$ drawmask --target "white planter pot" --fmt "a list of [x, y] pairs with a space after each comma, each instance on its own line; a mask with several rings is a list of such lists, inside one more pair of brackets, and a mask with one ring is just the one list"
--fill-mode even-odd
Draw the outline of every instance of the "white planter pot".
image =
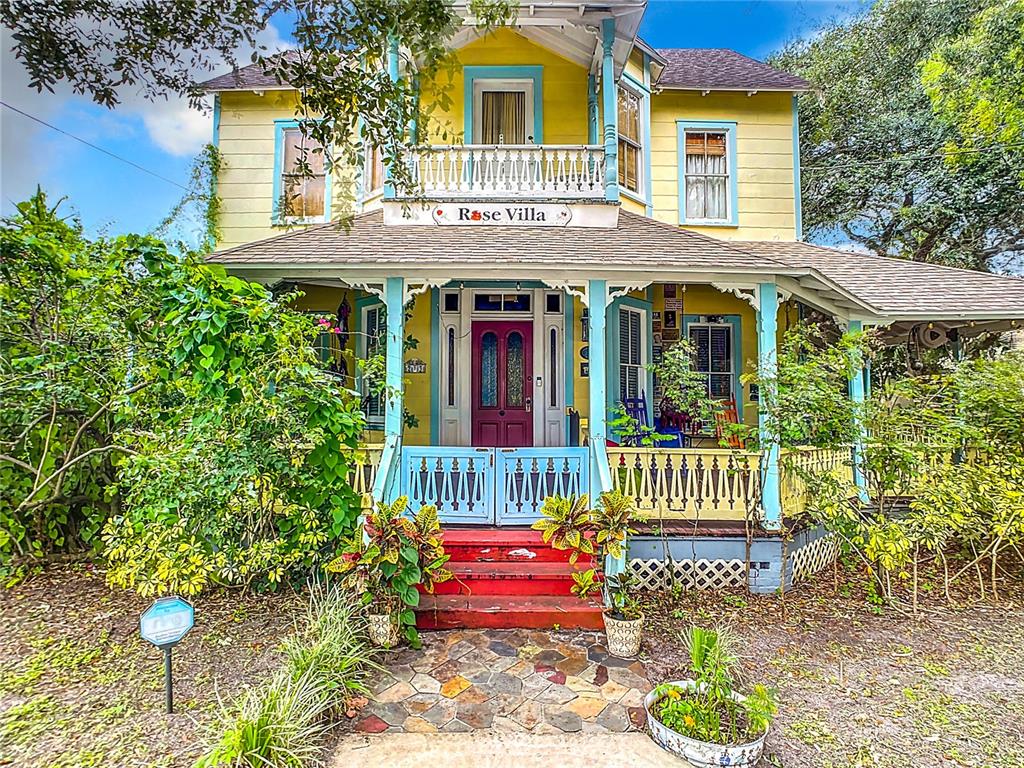
[[621, 658], [634, 658], [639, 654], [640, 650], [644, 617], [633, 620], [622, 620], [613, 618], [606, 611], [603, 616], [606, 631], [608, 652], [612, 655]]
[[381, 614], [371, 613], [367, 615], [368, 631], [371, 640], [374, 644], [384, 648], [394, 648], [398, 643], [398, 621], [394, 612]]
[[[644, 699], [648, 725], [652, 737], [662, 748], [682, 758], [696, 768], [709, 768], [723, 766], [754, 766], [762, 757], [767, 730], [757, 740], [743, 744], [731, 746], [723, 746], [697, 740], [683, 735], [661, 723], [652, 713], [652, 709], [659, 698], [656, 687]], [[694, 680], [683, 680], [668, 683], [685, 690], [694, 690], [698, 687]], [[740, 703], [746, 698], [739, 693], [732, 693], [732, 699]]]

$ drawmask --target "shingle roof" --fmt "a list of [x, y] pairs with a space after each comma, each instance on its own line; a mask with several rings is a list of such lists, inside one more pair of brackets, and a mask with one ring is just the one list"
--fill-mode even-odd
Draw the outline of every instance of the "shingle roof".
[[[257, 64], [251, 64], [225, 74], [209, 79], [199, 85], [208, 92], [230, 90], [253, 90], [283, 88], [288, 87], [272, 75], [266, 74], [261, 66]], [[278, 55], [288, 61], [298, 56], [298, 51], [286, 51]]]
[[799, 242], [746, 242], [736, 243], [745, 250], [791, 267], [810, 268], [874, 308], [879, 314], [904, 316], [927, 315], [990, 314], [1024, 318], [1024, 278], [997, 275], [976, 271], [861, 253], [856, 253]]
[[[572, 228], [520, 226], [463, 226], [384, 225], [382, 210], [356, 215], [348, 230], [334, 223], [320, 225], [221, 251], [210, 256], [213, 261], [230, 265], [318, 265], [361, 266], [379, 264], [416, 264], [501, 266], [526, 265], [625, 268], [633, 267], [699, 269], [736, 272], [762, 270], [772, 259], [750, 253], [728, 243], [625, 211], [619, 211], [618, 228]], [[786, 271], [784, 264], [773, 263], [776, 268]]]
[[656, 50], [667, 62], [657, 85], [663, 88], [702, 90], [768, 90], [801, 91], [810, 89], [810, 84], [801, 78], [782, 71], [732, 50], [716, 48], [669, 48]]

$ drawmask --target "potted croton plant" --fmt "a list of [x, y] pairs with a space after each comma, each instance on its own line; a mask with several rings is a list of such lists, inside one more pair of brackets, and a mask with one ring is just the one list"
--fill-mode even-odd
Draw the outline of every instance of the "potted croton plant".
[[692, 627], [684, 636], [693, 677], [659, 685], [646, 696], [644, 703], [651, 735], [660, 746], [700, 768], [715, 766], [753, 766], [760, 760], [771, 720], [777, 710], [774, 692], [762, 685], [753, 685], [744, 696], [734, 689], [738, 659], [730, 636], [725, 632]]
[[533, 527], [541, 531], [544, 540], [556, 548], [570, 551], [570, 563], [575, 564], [581, 556], [587, 557], [594, 567], [573, 574], [574, 584], [571, 591], [581, 599], [588, 600], [604, 586], [608, 598], [604, 615], [608, 652], [621, 658], [632, 658], [639, 654], [644, 618], [637, 599], [632, 595], [633, 579], [627, 572], [601, 577], [606, 556], [621, 558], [625, 551], [627, 536], [633, 532], [630, 526], [637, 513], [633, 500], [616, 490], [601, 493], [598, 507], [590, 509], [588, 496], [572, 497], [549, 497], [540, 509], [544, 517], [534, 523]]
[[431, 505], [423, 506], [411, 518], [405, 515], [409, 500], [404, 495], [391, 504], [379, 502], [375, 511], [367, 515], [362, 527], [355, 530], [345, 550], [326, 567], [330, 572], [352, 575], [363, 588], [362, 602], [367, 609], [368, 628], [371, 640], [378, 645], [388, 649], [397, 645], [401, 634], [415, 647], [419, 646], [414, 609], [419, 603], [419, 587], [432, 594], [436, 584], [452, 579], [452, 573], [445, 566], [449, 558], [443, 547], [443, 535], [436, 508]]

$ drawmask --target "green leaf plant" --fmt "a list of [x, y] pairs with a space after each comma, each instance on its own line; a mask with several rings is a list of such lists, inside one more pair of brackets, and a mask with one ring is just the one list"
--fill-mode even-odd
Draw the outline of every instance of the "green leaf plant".
[[429, 594], [433, 593], [436, 585], [452, 579], [454, 574], [445, 567], [449, 559], [443, 548], [443, 534], [436, 507], [426, 504], [412, 516], [407, 516], [408, 498], [403, 495], [391, 503], [379, 502], [375, 510], [367, 515], [362, 529], [356, 531], [345, 549], [326, 566], [329, 572], [340, 574], [354, 574], [362, 583], [363, 593], [362, 602], [376, 613], [394, 614], [407, 641], [415, 648], [421, 647], [416, 629], [414, 610], [420, 603], [420, 587]]

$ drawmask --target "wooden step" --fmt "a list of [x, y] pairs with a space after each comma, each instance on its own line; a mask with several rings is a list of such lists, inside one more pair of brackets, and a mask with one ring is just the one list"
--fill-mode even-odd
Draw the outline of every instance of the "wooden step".
[[449, 562], [448, 567], [456, 577], [436, 586], [435, 594], [450, 595], [458, 594], [471, 595], [537, 595], [570, 596], [573, 583], [572, 573], [589, 570], [589, 565], [580, 560], [574, 565], [564, 562], [516, 562], [512, 561], [476, 562]]
[[558, 550], [543, 542], [540, 532], [522, 528], [479, 528], [477, 529], [446, 529], [444, 533], [444, 545], [446, 554], [450, 555], [453, 562], [568, 562], [571, 552]]
[[603, 625], [601, 604], [594, 600], [584, 602], [572, 596], [430, 595], [423, 597], [416, 611], [417, 627], [424, 630], [466, 628], [522, 628], [601, 629]]

